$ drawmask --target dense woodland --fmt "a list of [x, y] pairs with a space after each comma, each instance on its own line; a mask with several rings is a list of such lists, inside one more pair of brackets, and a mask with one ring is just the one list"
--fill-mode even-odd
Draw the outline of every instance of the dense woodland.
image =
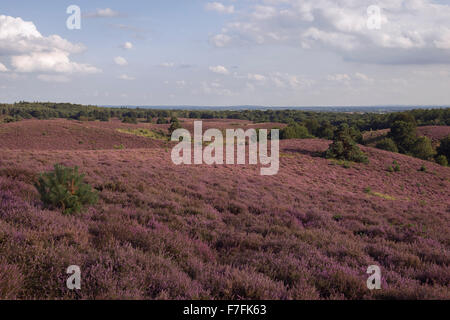
[[[148, 109], [110, 108], [63, 103], [55, 103], [19, 102], [14, 104], [0, 104], [0, 116], [6, 121], [16, 121], [24, 119], [36, 118], [41, 119], [61, 118], [81, 120], [100, 120], [107, 121], [110, 117], [138, 119], [147, 119], [177, 117], [182, 118], [213, 119], [238, 119], [259, 122], [301, 123], [310, 120], [316, 121], [320, 124], [329, 123], [334, 126], [338, 126], [343, 123], [347, 123], [351, 127], [356, 127], [361, 131], [385, 129], [390, 127], [395, 118], [396, 113], [354, 113], [320, 112], [293, 110], [245, 110], [241, 111], [209, 110], [180, 110]], [[450, 125], [450, 107], [440, 109], [422, 109], [403, 112], [411, 115], [419, 126], [428, 125]]]
[[179, 110], [114, 108], [110, 108], [63, 103], [18, 102], [13, 104], [0, 104], [0, 121], [5, 123], [34, 118], [41, 119], [63, 118], [84, 121], [107, 121], [111, 118], [118, 118], [127, 123], [138, 123], [139, 121], [154, 122], [158, 124], [171, 124], [171, 131], [182, 126], [177, 119], [182, 118], [205, 119], [235, 119], [252, 121], [256, 123], [273, 122], [288, 124], [281, 132], [281, 139], [308, 138], [315, 137], [334, 140], [335, 146], [344, 137], [353, 146], [353, 142], [364, 144], [361, 132], [385, 129], [391, 129], [389, 134], [378, 141], [376, 147], [384, 150], [406, 154], [426, 160], [432, 160], [446, 166], [450, 157], [448, 150], [448, 137], [442, 141], [440, 146], [434, 147], [430, 139], [417, 136], [416, 127], [428, 125], [446, 126], [450, 125], [450, 108], [430, 109], [420, 109], [401, 112], [385, 113], [369, 113], [318, 112], [294, 110], [246, 110], [238, 111], [216, 110]]

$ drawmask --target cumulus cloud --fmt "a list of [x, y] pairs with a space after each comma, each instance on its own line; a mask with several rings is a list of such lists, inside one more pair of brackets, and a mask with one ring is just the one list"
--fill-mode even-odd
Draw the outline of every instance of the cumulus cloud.
[[70, 73], [96, 73], [101, 71], [92, 65], [72, 62], [69, 55], [81, 52], [86, 48], [81, 44], [73, 44], [57, 35], [53, 35], [45, 37], [40, 33], [32, 22], [27, 22], [21, 19], [3, 15], [0, 15], [0, 56], [5, 56], [9, 58], [14, 71], [19, 72], [43, 72]]
[[334, 75], [329, 75], [325, 78], [329, 81], [343, 82], [347, 82], [351, 80], [351, 76], [347, 74], [332, 74]]
[[347, 60], [374, 63], [417, 64], [436, 63], [450, 63], [450, 4], [439, 4], [429, 0], [379, 0], [374, 3], [381, 8], [380, 29], [369, 28], [368, 7], [374, 4], [373, 0], [348, 1], [350, 0], [255, 0], [255, 5], [237, 20], [227, 23], [218, 34], [212, 36], [209, 42], [218, 47], [247, 44], [251, 43], [260, 45], [277, 43], [297, 46], [307, 49], [317, 48], [336, 52]]
[[8, 69], [4, 64], [0, 63], [0, 72], [7, 72], [8, 70]]
[[208, 95], [227, 96], [232, 96], [233, 92], [229, 89], [225, 88], [221, 85], [216, 82], [209, 83], [205, 82], [202, 82], [202, 89], [203, 93]]
[[86, 17], [89, 18], [109, 18], [116, 17], [120, 16], [120, 13], [111, 9], [112, 8], [105, 8], [103, 9], [98, 9], [94, 12], [88, 13], [84, 16]]
[[219, 65], [217, 66], [210, 66], [209, 69], [211, 72], [224, 75], [228, 75], [230, 73], [228, 69], [226, 67]]
[[85, 64], [81, 64], [70, 61], [69, 57], [67, 53], [59, 50], [55, 50], [48, 52], [34, 52], [29, 54], [13, 56], [11, 59], [11, 64], [15, 69], [15, 71], [24, 73], [37, 72], [53, 72], [70, 74], [71, 73], [96, 73], [100, 70], [92, 66]]
[[369, 84], [375, 81], [371, 78], [365, 74], [364, 74], [360, 72], [357, 72], [353, 74], [331, 74], [327, 76], [326, 75], [326, 80], [341, 83], [348, 84], [352, 81], [353, 83], [357, 82], [361, 82]]
[[248, 74], [248, 79], [251, 80], [262, 82], [266, 80], [266, 77], [264, 75], [256, 74]]
[[270, 74], [270, 79], [276, 87], [281, 88], [288, 88], [296, 90], [299, 89], [303, 89], [311, 86], [316, 82], [313, 80], [300, 77], [300, 76], [287, 73], [285, 73], [278, 72]]
[[228, 45], [232, 40], [233, 39], [229, 36], [225, 34], [218, 34], [211, 37], [210, 42], [213, 43], [214, 46], [219, 47], [224, 47]]
[[125, 49], [129, 50], [133, 48], [133, 44], [130, 42], [126, 42], [120, 46], [124, 49]]
[[115, 56], [114, 61], [115, 63], [120, 66], [126, 66], [128, 65], [128, 61], [124, 58], [120, 56], [116, 57]]
[[209, 11], [215, 11], [221, 13], [230, 14], [234, 13], [234, 7], [233, 5], [227, 6], [219, 2], [210, 2], [205, 5], [205, 9]]

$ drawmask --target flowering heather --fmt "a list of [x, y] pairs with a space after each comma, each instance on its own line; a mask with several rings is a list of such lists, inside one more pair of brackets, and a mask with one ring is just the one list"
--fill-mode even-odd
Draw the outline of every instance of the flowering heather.
[[433, 142], [437, 142], [450, 135], [450, 126], [423, 126], [425, 127], [420, 127], [417, 129], [419, 137], [420, 136], [425, 136], [431, 139], [432, 139]]
[[[118, 132], [119, 127], [161, 128], [153, 124], [89, 123], [58, 120], [54, 121], [28, 121], [0, 126], [0, 278], [0, 299], [437, 299], [450, 299], [450, 219], [450, 169], [414, 158], [361, 146], [370, 159], [370, 164], [343, 164], [319, 157], [331, 142], [317, 139], [281, 141], [279, 174], [274, 176], [260, 176], [258, 166], [222, 165], [174, 166], [165, 143]], [[75, 215], [62, 215], [60, 211], [45, 209], [33, 185], [40, 172], [50, 171], [55, 163], [79, 167], [87, 182], [99, 192], [99, 202]], [[66, 268], [71, 265], [80, 265], [82, 273], [82, 290], [70, 292], [66, 287]], [[383, 277], [382, 290], [369, 291], [366, 286], [368, 265], [380, 265]], [[92, 147], [80, 146], [77, 140], [84, 135], [90, 139], [98, 137]], [[386, 168], [395, 161], [402, 167], [399, 172], [387, 172]], [[126, 150], [115, 150], [113, 145], [125, 144]], [[417, 171], [425, 163], [428, 172]]]

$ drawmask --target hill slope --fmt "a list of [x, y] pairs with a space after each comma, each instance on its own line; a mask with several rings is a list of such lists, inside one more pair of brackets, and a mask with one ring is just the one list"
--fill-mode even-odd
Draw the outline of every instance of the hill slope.
[[[0, 298], [96, 298], [195, 299], [200, 298], [229, 299], [432, 298], [450, 298], [448, 288], [450, 280], [449, 257], [450, 170], [421, 160], [370, 148], [362, 148], [369, 154], [370, 165], [356, 164], [346, 169], [338, 163], [317, 157], [317, 153], [325, 150], [330, 142], [318, 140], [282, 140], [280, 173], [272, 177], [262, 177], [255, 166], [174, 166], [170, 159], [170, 150], [157, 146], [157, 141], [142, 142], [145, 148], [120, 150], [34, 150], [3, 150], [0, 154]], [[69, 216], [43, 208], [33, 184], [39, 172], [50, 170], [54, 163], [79, 166], [90, 184], [99, 190], [100, 203], [80, 214]], [[80, 265], [83, 289], [77, 296], [65, 288], [65, 269], [70, 265]], [[366, 288], [367, 266], [380, 264], [383, 274], [383, 290], [372, 292]], [[385, 170], [395, 159], [402, 169], [397, 173], [389, 173]], [[113, 132], [114, 124], [96, 125], [106, 136]], [[133, 145], [135, 136], [124, 135], [126, 145]], [[417, 171], [425, 163], [428, 172]], [[58, 139], [65, 138], [57, 129]]]

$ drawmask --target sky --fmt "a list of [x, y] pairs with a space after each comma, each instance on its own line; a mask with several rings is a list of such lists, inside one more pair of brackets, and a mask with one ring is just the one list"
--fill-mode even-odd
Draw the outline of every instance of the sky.
[[[0, 102], [31, 101], [67, 102], [100, 105], [169, 106], [179, 105], [206, 106], [256, 105], [265, 106], [352, 106], [395, 105], [450, 105], [450, 1], [425, 0], [227, 0], [217, 1], [195, 0], [81, 0], [38, 0], [2, 0], [0, 7]], [[80, 28], [68, 28], [67, 20], [72, 23], [78, 21], [74, 11], [66, 12], [73, 4], [80, 9]]]

